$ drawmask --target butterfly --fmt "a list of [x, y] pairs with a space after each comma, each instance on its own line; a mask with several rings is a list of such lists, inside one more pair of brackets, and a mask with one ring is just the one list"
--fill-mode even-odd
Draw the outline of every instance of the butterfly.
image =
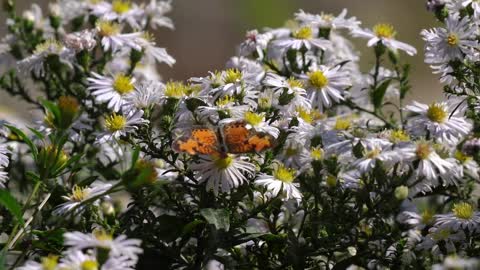
[[224, 156], [228, 153], [234, 154], [253, 153], [257, 153], [273, 147], [275, 139], [272, 135], [262, 132], [258, 132], [253, 129], [243, 120], [221, 123], [219, 127], [194, 127], [189, 130], [183, 130], [185, 134], [174, 140], [172, 147], [176, 152], [186, 153], [190, 155], [197, 155], [199, 154]]

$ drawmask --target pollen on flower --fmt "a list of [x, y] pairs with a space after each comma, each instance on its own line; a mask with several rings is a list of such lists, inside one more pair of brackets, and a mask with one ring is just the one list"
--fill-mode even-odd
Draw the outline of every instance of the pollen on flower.
[[302, 27], [293, 33], [293, 37], [297, 39], [311, 39], [313, 36], [313, 32], [311, 28], [307, 26], [303, 26], [305, 27]]
[[474, 209], [473, 205], [470, 204], [465, 202], [460, 202], [462, 203], [458, 203], [454, 204], [452, 211], [457, 218], [461, 219], [468, 220], [472, 218], [474, 214]]
[[308, 75], [310, 84], [320, 90], [326, 86], [328, 85], [328, 79], [322, 71], [318, 70], [317, 71], [311, 72]]
[[230, 167], [233, 162], [233, 157], [232, 155], [228, 155], [225, 157], [218, 157], [214, 159], [214, 163], [217, 168], [222, 170], [227, 168]]
[[396, 34], [396, 32], [391, 24], [379, 23], [381, 24], [378, 24], [373, 27], [373, 31], [377, 37], [382, 38], [393, 38]]
[[119, 24], [113, 22], [107, 21], [99, 21], [97, 24], [97, 26], [98, 32], [100, 36], [110, 36], [115, 35], [120, 33], [120, 28]]
[[381, 151], [379, 148], [375, 148], [371, 150], [366, 152], [365, 155], [366, 158], [370, 159], [374, 159], [378, 157], [380, 155]]
[[447, 36], [447, 40], [446, 40], [448, 45], [452, 47], [454, 47], [458, 46], [459, 42], [459, 38], [457, 34], [453, 33], [451, 33]]
[[296, 174], [296, 170], [290, 168], [286, 168], [283, 164], [281, 165], [279, 165], [274, 171], [273, 176], [277, 179], [283, 182], [288, 183], [292, 183], [295, 178]]
[[342, 117], [338, 118], [337, 117], [334, 127], [335, 130], [348, 130], [351, 126], [352, 125], [351, 120], [350, 118]]
[[297, 88], [302, 88], [304, 87], [304, 83], [302, 81], [298, 80], [293, 77], [290, 77], [287, 81], [288, 85], [292, 88], [299, 87]]
[[242, 74], [238, 69], [227, 69], [223, 80], [225, 84], [234, 83], [238, 82], [241, 78]]
[[424, 142], [417, 144], [416, 154], [417, 158], [421, 160], [426, 159], [429, 157], [432, 152], [432, 147], [427, 143], [422, 143]]
[[56, 269], [56, 267], [58, 263], [58, 256], [50, 255], [48, 257], [44, 257], [41, 259], [42, 269], [45, 270], [52, 270]]
[[115, 91], [122, 95], [132, 92], [134, 90], [134, 86], [130, 77], [122, 74], [118, 74], [115, 78], [113, 83], [113, 87]]
[[448, 113], [441, 104], [436, 103], [432, 103], [429, 107], [426, 113], [427, 116], [431, 121], [439, 123], [443, 123], [447, 120], [448, 114]]
[[323, 158], [324, 152], [322, 148], [318, 147], [312, 147], [310, 151], [310, 155], [312, 159], [316, 161], [324, 159]]
[[296, 110], [297, 114], [298, 112], [298, 117], [299, 117], [307, 123], [311, 124], [313, 121], [313, 114], [309, 111], [300, 107], [297, 107]]
[[124, 13], [130, 10], [131, 8], [131, 3], [130, 1], [120, 0], [115, 0], [113, 1], [112, 2], [112, 10], [117, 13], [120, 14]]
[[231, 96], [227, 95], [225, 96], [220, 98], [215, 101], [215, 105], [219, 107], [225, 106], [234, 102], [235, 102], [235, 98]]
[[88, 195], [89, 193], [88, 189], [75, 185], [72, 189], [72, 192], [70, 196], [69, 197], [72, 201], [79, 202], [83, 201]]
[[93, 234], [96, 239], [102, 241], [108, 241], [113, 239], [113, 238], [112, 234], [108, 233], [103, 229], [98, 229], [93, 231]]
[[403, 130], [395, 130], [390, 133], [390, 141], [391, 141], [395, 143], [402, 142], [406, 142], [410, 140], [410, 136]]
[[97, 261], [91, 260], [86, 260], [82, 262], [81, 266], [81, 270], [97, 270], [99, 269], [99, 265]]
[[109, 131], [113, 132], [121, 130], [125, 127], [127, 119], [126, 121], [126, 118], [124, 116], [113, 113], [113, 114], [105, 118], [105, 126]]
[[259, 114], [252, 112], [249, 111], [244, 114], [244, 118], [247, 123], [253, 126], [256, 126], [263, 122], [264, 118], [264, 116], [263, 114]]
[[421, 214], [421, 220], [423, 224], [431, 224], [434, 220], [434, 213], [429, 209], [425, 209]]

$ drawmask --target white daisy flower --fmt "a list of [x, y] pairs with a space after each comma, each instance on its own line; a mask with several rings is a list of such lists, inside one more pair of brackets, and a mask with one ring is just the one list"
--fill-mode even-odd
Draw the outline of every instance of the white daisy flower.
[[96, 16], [103, 20], [108, 21], [118, 20], [120, 22], [126, 21], [133, 29], [141, 29], [140, 22], [143, 18], [145, 14], [143, 9], [139, 7], [135, 4], [128, 0], [113, 0], [112, 3], [105, 2], [103, 1], [91, 7], [91, 13]]
[[68, 34], [63, 37], [63, 42], [67, 48], [69, 48], [74, 50], [78, 52], [84, 50], [91, 51], [96, 45], [97, 44], [95, 39], [96, 35], [96, 31], [87, 29], [79, 32], [76, 32]]
[[373, 143], [367, 145], [364, 149], [363, 157], [357, 160], [352, 163], [353, 168], [359, 169], [358, 170], [363, 173], [366, 173], [370, 171], [374, 168], [378, 161], [382, 161], [384, 163], [391, 161], [391, 156], [392, 154], [387, 151], [384, 151], [385, 147], [379, 143]]
[[479, 269], [480, 267], [480, 263], [479, 259], [475, 258], [463, 258], [459, 257], [456, 255], [451, 255], [447, 257], [446, 257], [441, 264], [435, 264], [432, 266], [432, 270], [450, 270], [454, 269], [471, 270]]
[[105, 131], [98, 134], [97, 138], [97, 142], [102, 144], [103, 143], [119, 139], [119, 138], [137, 130], [139, 125], [143, 125], [148, 123], [149, 121], [142, 118], [144, 112], [141, 110], [136, 110], [134, 109], [125, 114], [118, 114], [114, 113], [106, 117], [104, 121]]
[[138, 42], [139, 38], [143, 35], [142, 32], [138, 32], [122, 34], [120, 25], [116, 23], [107, 21], [99, 21], [96, 27], [98, 34], [101, 38], [101, 43], [104, 51], [109, 51], [116, 52], [120, 50], [125, 47], [128, 47], [138, 51], [142, 49]]
[[145, 9], [146, 19], [149, 23], [149, 24], [154, 30], [158, 27], [166, 27], [170, 29], [174, 29], [173, 21], [164, 15], [172, 10], [171, 0], [166, 1], [150, 0], [150, 3], [146, 5], [144, 9]]
[[300, 9], [295, 15], [295, 19], [305, 25], [309, 25], [313, 27], [319, 28], [330, 29], [350, 29], [357, 28], [361, 22], [354, 17], [346, 18], [347, 13], [347, 9], [343, 9], [341, 13], [337, 16], [330, 14], [321, 13], [320, 15], [307, 13]]
[[[464, 232], [460, 231], [454, 232], [447, 228], [441, 228], [431, 227], [428, 233], [417, 246], [417, 249], [422, 250], [430, 250], [434, 255], [438, 256], [443, 254], [442, 250], [446, 250], [448, 254], [456, 251], [455, 243], [460, 243], [464, 241], [466, 237]], [[442, 245], [442, 249], [441, 249], [439, 245]]]
[[295, 31], [292, 32], [292, 37], [282, 39], [278, 39], [273, 41], [272, 45], [282, 51], [289, 49], [299, 50], [304, 49], [309, 50], [313, 48], [318, 48], [322, 50], [326, 50], [331, 48], [331, 41], [321, 38], [315, 38], [316, 31], [309, 26], [304, 26]]
[[265, 75], [265, 70], [263, 66], [259, 62], [246, 58], [242, 56], [238, 57], [234, 57], [230, 58], [226, 65], [227, 68], [233, 68], [242, 71], [243, 75], [243, 79], [248, 83], [254, 85], [259, 85], [261, 81]]
[[475, 207], [471, 204], [466, 202], [455, 203], [452, 209], [452, 213], [447, 214], [437, 215], [435, 217], [436, 220], [434, 226], [441, 228], [446, 228], [455, 231], [462, 230], [460, 229], [466, 230], [470, 233], [474, 233], [480, 229], [480, 212], [475, 211]]
[[8, 178], [8, 172], [3, 171], [3, 169], [1, 169], [0, 172], [0, 188], [5, 188], [5, 182], [8, 180], [9, 176]]
[[416, 114], [417, 115], [410, 118], [408, 128], [411, 133], [419, 136], [428, 135], [440, 141], [444, 141], [453, 144], [470, 132], [472, 128], [472, 124], [468, 122], [466, 118], [460, 114], [461, 110], [457, 110], [456, 105], [448, 102], [434, 103], [427, 105], [414, 101], [412, 105], [405, 106], [407, 110]]
[[81, 250], [89, 248], [101, 248], [110, 250], [109, 256], [126, 256], [134, 261], [138, 261], [138, 255], [144, 251], [140, 248], [141, 240], [135, 239], [128, 239], [125, 235], [121, 235], [115, 238], [110, 234], [102, 230], [97, 230], [89, 234], [85, 234], [81, 232], [68, 232], [64, 234], [64, 245], [69, 247], [74, 250]]
[[[85, 201], [95, 197], [105, 192], [111, 188], [112, 184], [96, 181], [88, 187], [80, 187], [76, 185], [73, 187], [71, 193], [67, 196], [62, 196], [67, 202], [64, 203], [57, 206], [53, 213], [57, 215], [61, 215], [69, 213], [73, 209], [75, 209], [75, 214], [83, 211], [86, 206], [81, 204]], [[97, 206], [102, 198], [98, 198], [92, 203]]]
[[370, 47], [378, 44], [379, 43], [393, 50], [399, 49], [405, 51], [409, 55], [414, 56], [418, 51], [412, 46], [394, 39], [396, 32], [391, 24], [376, 24], [372, 30], [368, 29], [363, 29], [357, 28], [352, 30], [352, 35], [355, 37], [365, 38], [369, 40], [367, 44]]
[[8, 149], [6, 145], [0, 144], [0, 167], [8, 167], [9, 163], [9, 159], [8, 155], [11, 153], [9, 149]]
[[88, 89], [99, 103], [108, 103], [107, 107], [113, 111], [118, 112], [127, 102], [126, 97], [134, 92], [136, 79], [122, 74], [117, 74], [113, 77], [105, 76], [92, 72], [92, 76], [87, 79], [89, 83]]
[[457, 59], [464, 59], [464, 55], [471, 55], [473, 50], [479, 46], [478, 42], [475, 38], [477, 31], [477, 27], [471, 24], [470, 20], [467, 16], [461, 19], [457, 16], [449, 16], [445, 21], [446, 28], [439, 27], [428, 30], [423, 30], [421, 34], [426, 43], [425, 47], [426, 53], [426, 63], [435, 64]]
[[255, 53], [254, 57], [260, 60], [265, 57], [264, 52], [267, 47], [269, 42], [273, 39], [273, 35], [269, 32], [260, 34], [257, 30], [251, 30], [246, 33], [245, 37], [245, 41], [240, 44], [239, 51], [239, 56], [250, 56]]
[[297, 200], [297, 201], [301, 200], [302, 196], [301, 192], [298, 189], [300, 183], [293, 183], [297, 175], [297, 171], [293, 169], [286, 168], [282, 163], [274, 168], [272, 175], [260, 174], [255, 181], [255, 184], [266, 187], [269, 192], [271, 192], [273, 197], [277, 197], [280, 192], [286, 200], [293, 199]]
[[309, 160], [310, 156], [310, 151], [306, 148], [305, 141], [300, 138], [294, 134], [294, 136], [289, 136], [283, 145], [281, 153], [277, 157], [277, 159], [282, 161], [284, 165], [291, 168], [293, 167], [298, 169], [302, 168], [306, 165], [304, 162], [305, 160]]
[[[251, 111], [246, 111], [243, 116], [243, 120], [247, 123], [247, 128], [252, 128], [257, 132], [262, 132], [267, 133], [274, 137], [274, 138], [278, 138], [280, 131], [278, 128], [269, 125], [265, 120], [265, 114], [261, 113], [255, 113]], [[225, 119], [221, 121], [221, 124], [227, 123], [231, 121], [235, 121], [235, 119]]]
[[155, 61], [159, 63], [165, 63], [170, 66], [172, 66], [176, 61], [173, 57], [168, 54], [165, 48], [155, 47], [156, 43], [153, 41], [153, 37], [148, 34], [144, 34], [143, 38], [139, 38], [137, 43], [143, 48], [143, 53], [146, 59], [147, 63], [154, 63]]
[[38, 262], [31, 260], [29, 260], [22, 266], [15, 269], [19, 270], [47, 270], [45, 269], [51, 270], [56, 269], [56, 268], [58, 264], [58, 256], [55, 256], [51, 255], [47, 257], [42, 257], [40, 262]]
[[236, 188], [247, 181], [247, 176], [250, 177], [254, 176], [255, 172], [255, 165], [241, 157], [228, 154], [224, 156], [212, 156], [203, 158], [197, 163], [192, 164], [191, 167], [195, 172], [197, 177], [201, 183], [206, 182], [206, 190], [213, 190], [214, 194], [217, 195], [219, 191], [224, 192], [228, 192], [232, 189]]
[[155, 81], [147, 81], [135, 86], [135, 91], [130, 95], [126, 96], [126, 100], [128, 104], [132, 104], [134, 106], [138, 109], [143, 109], [148, 108], [160, 102], [162, 96], [165, 89], [165, 85], [163, 83]]
[[322, 111], [345, 99], [343, 95], [345, 89], [351, 85], [349, 81], [349, 76], [347, 72], [341, 70], [339, 66], [333, 68], [329, 68], [325, 66], [321, 66], [316, 70], [309, 72], [306, 76], [302, 76], [306, 81], [307, 86], [306, 87], [307, 93], [313, 107], [319, 108]]
[[431, 210], [427, 209], [420, 213], [413, 212], [411, 211], [405, 211], [400, 214], [397, 219], [398, 221], [402, 223], [407, 224], [418, 230], [422, 230], [428, 226], [431, 226], [435, 220], [434, 215]]
[[401, 160], [415, 160], [419, 161], [417, 169], [417, 175], [420, 177], [425, 177], [428, 179], [436, 179], [439, 175], [443, 175], [450, 171], [454, 166], [454, 164], [440, 157], [436, 152], [429, 142], [420, 141], [415, 144], [410, 145], [398, 151], [402, 154], [397, 157]]

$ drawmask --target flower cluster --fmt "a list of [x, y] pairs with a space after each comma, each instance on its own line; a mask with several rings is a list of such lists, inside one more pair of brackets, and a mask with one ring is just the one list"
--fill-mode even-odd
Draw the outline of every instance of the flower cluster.
[[[409, 67], [402, 58], [417, 54], [417, 49], [398, 39], [393, 25], [383, 22], [368, 28], [345, 10], [338, 14], [310, 14], [300, 9], [284, 28], [248, 31], [235, 56], [227, 61], [225, 68], [183, 81], [163, 80], [156, 70], [157, 64], [173, 65], [175, 61], [148, 31], [161, 26], [173, 29], [172, 21], [164, 15], [171, 10], [171, 2], [152, 0], [141, 5], [124, 0], [102, 1], [59, 1], [51, 5], [46, 17], [35, 3], [20, 17], [9, 0], [5, 5], [9, 33], [0, 46], [2, 57], [9, 57], [15, 67], [0, 77], [0, 88], [33, 106], [38, 120], [27, 123], [3, 123], [0, 150], [0, 231], [7, 233], [0, 259], [13, 268], [24, 262], [20, 269], [130, 269], [148, 267], [171, 269], [284, 269], [364, 267], [372, 270], [396, 267], [447, 269], [454, 266], [475, 269], [480, 241], [480, 219], [475, 192], [480, 180], [480, 96], [479, 67], [480, 6], [474, 1], [428, 1], [427, 6], [444, 26], [421, 32], [425, 44], [425, 60], [445, 84], [445, 99], [426, 104], [405, 101], [410, 92]], [[362, 39], [374, 52], [374, 65], [362, 71], [361, 58], [351, 40]], [[16, 250], [23, 250], [23, 254], [10, 262]], [[15, 127], [28, 125], [28, 130]]]

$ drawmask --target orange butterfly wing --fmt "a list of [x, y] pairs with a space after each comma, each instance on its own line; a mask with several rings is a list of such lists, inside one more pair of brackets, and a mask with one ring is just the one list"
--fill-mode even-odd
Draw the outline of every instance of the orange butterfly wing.
[[269, 148], [273, 147], [274, 138], [270, 135], [265, 133], [261, 133], [257, 132], [252, 129], [248, 129], [246, 121], [237, 121], [228, 123], [222, 126], [221, 131], [222, 136], [225, 147], [228, 152], [234, 154], [248, 153], [255, 152], [260, 152]]
[[210, 128], [193, 128], [189, 134], [178, 139], [174, 141], [173, 145], [173, 149], [178, 152], [183, 152], [187, 153], [191, 155], [204, 154], [208, 155], [217, 154], [219, 151], [219, 144], [218, 137], [216, 131]]

